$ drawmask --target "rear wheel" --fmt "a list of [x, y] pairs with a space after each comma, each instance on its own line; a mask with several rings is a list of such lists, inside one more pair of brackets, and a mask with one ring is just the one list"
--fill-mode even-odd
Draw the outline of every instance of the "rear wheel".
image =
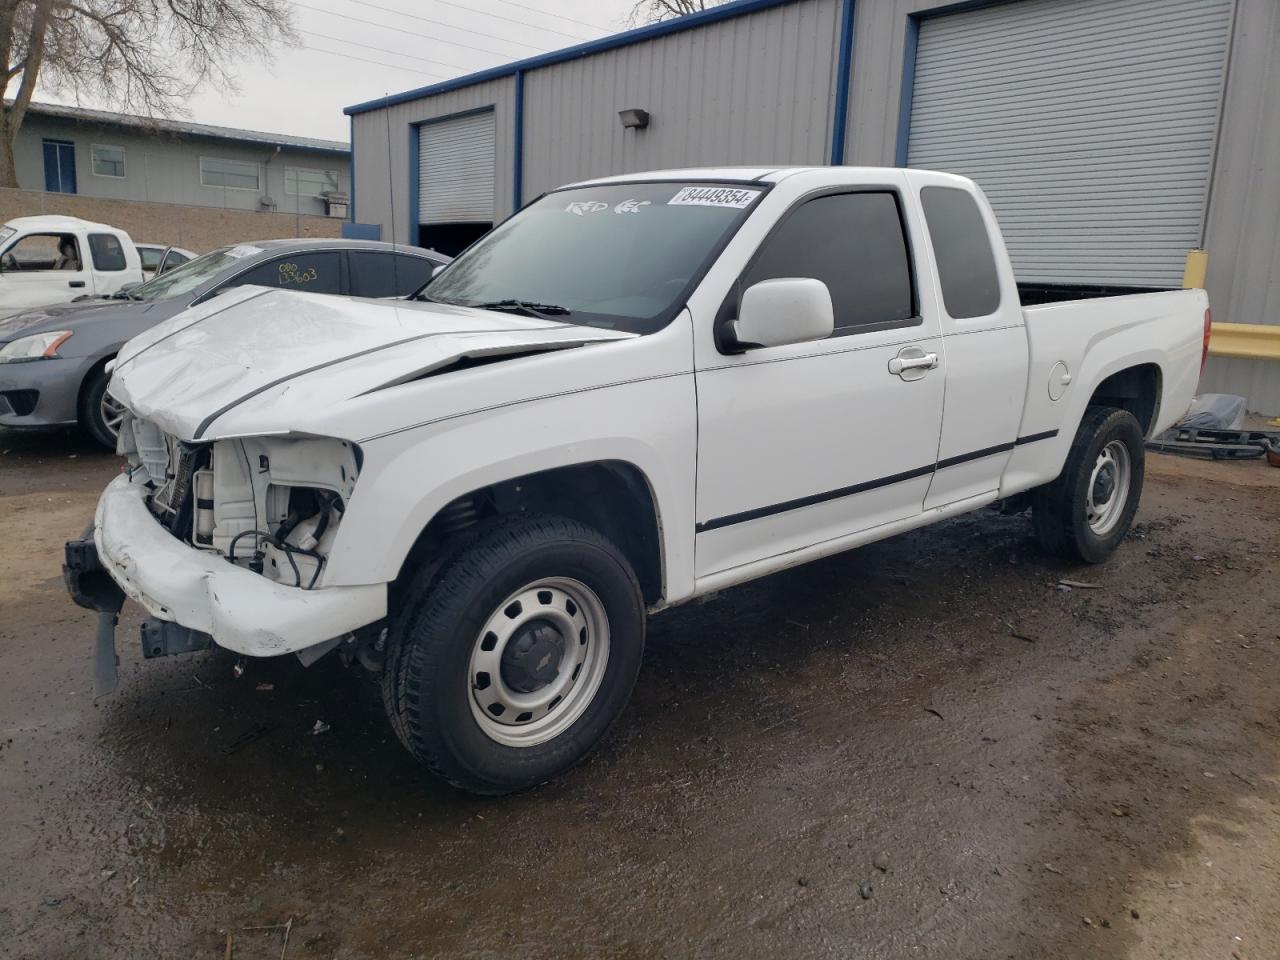
[[410, 752], [453, 785], [478, 794], [501, 794], [535, 786], [583, 759], [626, 705], [638, 671], [644, 638], [644, 607], [637, 579], [621, 552], [597, 532], [575, 521], [543, 515], [507, 523], [476, 539], [445, 565], [419, 599], [397, 617], [390, 634], [383, 693], [393, 727]]
[[1086, 412], [1059, 478], [1033, 492], [1033, 521], [1038, 540], [1047, 551], [1069, 559], [1099, 564], [1110, 556], [1128, 532], [1138, 507], [1144, 476], [1144, 446], [1142, 429], [1129, 411], [1108, 407], [1090, 407]]
[[82, 391], [78, 414], [79, 421], [83, 429], [96, 441], [114, 451], [117, 445], [117, 436], [126, 410], [106, 392], [111, 375], [103, 368], [99, 368], [90, 374]]

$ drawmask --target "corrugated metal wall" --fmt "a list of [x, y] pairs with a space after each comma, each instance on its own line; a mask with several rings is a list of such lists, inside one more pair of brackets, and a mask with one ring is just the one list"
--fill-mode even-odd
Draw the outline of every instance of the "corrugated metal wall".
[[[1239, 0], [1217, 161], [1207, 223], [1206, 248], [1210, 254], [1207, 285], [1215, 320], [1257, 324], [1280, 324], [1280, 4], [1275, 0]], [[1202, 390], [1247, 396], [1251, 410], [1280, 416], [1280, 362], [1211, 358], [1202, 378]]]
[[1000, 221], [1016, 274], [1022, 281], [1151, 287], [1181, 286], [1187, 252], [1199, 246], [1221, 98], [1233, 0], [1025, 0], [1015, 3], [932, 17], [920, 22], [906, 165], [969, 175], [983, 187]]
[[410, 177], [410, 125], [492, 105], [494, 109], [497, 160], [494, 199], [494, 220], [500, 220], [511, 214], [514, 202], [513, 177], [514, 154], [513, 147], [515, 79], [506, 77], [422, 99], [394, 105], [388, 108], [355, 115], [353, 119], [353, 151], [356, 183], [354, 193], [356, 219], [361, 223], [383, 224], [383, 239], [391, 239], [393, 222], [396, 242], [409, 242], [411, 226], [416, 226], [416, 218], [411, 216]]
[[[800, 0], [792, 3], [529, 72], [525, 82], [525, 198], [572, 180], [643, 170], [696, 165], [755, 164], [822, 164], [829, 158], [836, 62], [841, 6], [839, 0]], [[616, 114], [623, 108], [643, 108], [651, 113], [651, 126], [644, 131], [624, 130]]]
[[[1275, 0], [1237, 0], [1226, 92], [1214, 172], [1210, 188], [1205, 244], [1210, 256], [1207, 289], [1216, 320], [1243, 323], [1280, 323], [1280, 138], [1280, 4]], [[850, 93], [847, 163], [892, 166], [895, 158], [908, 14], [952, 5], [955, 0], [862, 0], [857, 6], [853, 81]], [[1280, 416], [1280, 363], [1211, 358], [1202, 379], [1202, 390], [1247, 395], [1251, 409]]]

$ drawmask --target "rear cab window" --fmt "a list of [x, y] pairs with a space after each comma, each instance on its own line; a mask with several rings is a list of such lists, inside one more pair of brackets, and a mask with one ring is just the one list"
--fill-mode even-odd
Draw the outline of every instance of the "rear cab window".
[[88, 242], [95, 270], [102, 272], [113, 272], [125, 270], [127, 266], [126, 258], [122, 245], [116, 236], [109, 234], [89, 234]]
[[999, 309], [1001, 301], [998, 273], [988, 230], [975, 198], [967, 191], [952, 187], [926, 186], [921, 189], [921, 201], [934, 252], [940, 286], [946, 311], [954, 319], [970, 319], [990, 315]]

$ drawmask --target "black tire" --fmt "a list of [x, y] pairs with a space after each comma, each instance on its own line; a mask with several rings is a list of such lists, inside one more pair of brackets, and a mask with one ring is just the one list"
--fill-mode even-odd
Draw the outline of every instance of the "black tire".
[[[586, 756], [626, 706], [640, 666], [645, 630], [645, 608], [637, 578], [622, 553], [594, 529], [561, 517], [538, 515], [517, 518], [488, 530], [446, 562], [425, 588], [407, 591], [405, 607], [395, 616], [389, 633], [383, 683], [384, 700], [393, 728], [410, 753], [449, 783], [472, 794], [501, 795], [535, 786], [572, 767]], [[483, 628], [521, 590], [555, 577], [589, 588], [607, 618], [607, 642], [594, 695], [577, 694], [577, 719], [546, 742], [516, 746], [498, 741], [480, 725], [494, 722], [476, 716], [477, 680], [471, 673]], [[502, 682], [506, 690], [506, 659], [503, 653]], [[579, 683], [578, 667], [572, 672], [573, 684]]]
[[[1127, 534], [1138, 508], [1144, 477], [1144, 437], [1140, 426], [1132, 414], [1122, 409], [1100, 406], [1087, 408], [1060, 475], [1056, 480], [1033, 492], [1033, 524], [1039, 543], [1047, 552], [1067, 559], [1094, 564], [1103, 562], [1112, 554]], [[1089, 497], [1095, 466], [1103, 452], [1113, 443], [1121, 445], [1128, 458], [1128, 487], [1124, 502], [1117, 505], [1114, 521], [1101, 533], [1088, 522]]]
[[101, 366], [89, 374], [81, 391], [78, 412], [78, 419], [82, 429], [98, 443], [114, 452], [117, 447], [117, 434], [107, 423], [103, 415], [102, 404], [111, 375]]

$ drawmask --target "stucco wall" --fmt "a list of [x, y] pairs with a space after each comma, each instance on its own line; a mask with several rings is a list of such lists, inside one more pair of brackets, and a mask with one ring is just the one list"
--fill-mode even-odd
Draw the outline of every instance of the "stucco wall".
[[118, 200], [28, 190], [0, 189], [0, 223], [23, 215], [60, 214], [106, 223], [126, 231], [137, 241], [176, 245], [199, 253], [234, 242], [297, 237], [338, 237], [343, 221], [326, 217], [277, 213], [265, 213], [200, 206]]

